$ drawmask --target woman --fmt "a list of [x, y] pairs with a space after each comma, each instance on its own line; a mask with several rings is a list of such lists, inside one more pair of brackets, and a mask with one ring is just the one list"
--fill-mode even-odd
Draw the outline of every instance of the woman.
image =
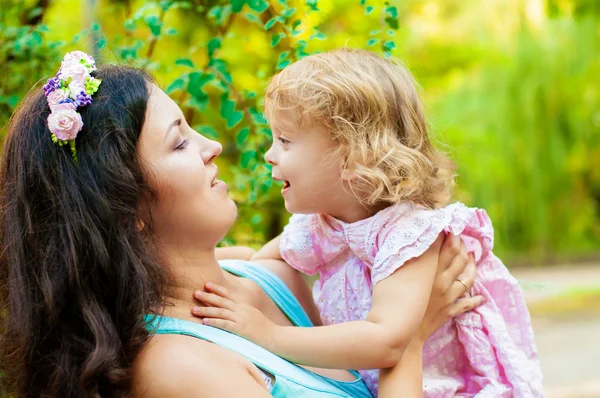
[[[160, 326], [173, 323], [180, 327], [200, 322], [191, 315], [193, 291], [210, 281], [226, 286], [237, 298], [258, 308], [274, 322], [291, 325], [291, 321], [253, 279], [235, 276], [249, 270], [247, 263], [234, 262], [226, 273], [219, 265], [215, 248], [236, 219], [236, 205], [228, 198], [226, 184], [218, 180], [214, 159], [221, 153], [221, 145], [202, 136], [188, 126], [179, 107], [142, 72], [124, 67], [106, 66], [93, 73], [102, 82], [90, 105], [77, 108], [83, 127], [76, 139], [76, 153], [53, 143], [48, 125], [50, 110], [43, 91], [34, 89], [11, 118], [4, 148], [0, 177], [0, 235], [3, 247], [0, 260], [3, 287], [2, 300], [9, 310], [3, 330], [3, 369], [11, 374], [11, 389], [20, 397], [142, 396], [147, 397], [269, 396], [268, 381], [276, 382], [278, 369], [259, 369], [248, 358], [218, 344], [211, 344], [193, 330], [186, 336]], [[408, 390], [420, 391], [420, 342], [451, 315], [477, 306], [480, 298], [468, 298], [449, 305], [465, 291], [461, 284], [455, 281], [467, 262], [463, 253], [455, 257], [457, 240], [448, 240], [440, 256], [440, 270], [420, 335], [402, 359], [407, 368], [399, 370]], [[279, 263], [264, 263], [291, 288], [314, 322], [318, 322], [309, 292], [302, 280]], [[314, 370], [307, 379], [340, 389], [333, 379], [359, 385], [355, 375], [346, 371]], [[473, 269], [471, 265], [462, 280], [472, 284]], [[143, 317], [150, 314], [162, 314], [164, 318]]]

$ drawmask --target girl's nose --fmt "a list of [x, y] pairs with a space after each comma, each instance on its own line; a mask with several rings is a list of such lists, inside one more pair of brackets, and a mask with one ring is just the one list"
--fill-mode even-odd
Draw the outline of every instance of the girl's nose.
[[267, 152], [266, 152], [264, 157], [266, 162], [269, 164], [274, 165], [276, 164], [273, 146], [271, 146]]

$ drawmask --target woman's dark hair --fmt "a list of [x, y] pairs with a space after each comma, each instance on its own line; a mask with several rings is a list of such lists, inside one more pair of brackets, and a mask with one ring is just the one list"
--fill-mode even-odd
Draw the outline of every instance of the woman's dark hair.
[[104, 66], [93, 74], [103, 80], [90, 105], [79, 109], [84, 125], [77, 138], [78, 164], [74, 161], [67, 146], [60, 147], [52, 142], [47, 120], [50, 111], [41, 87], [31, 92], [10, 120], [3, 151], [0, 173], [0, 298], [2, 306], [2, 370], [9, 373], [9, 391], [20, 397], [113, 397], [128, 396], [131, 386], [131, 365], [148, 337], [143, 316], [160, 303], [166, 276], [147, 240], [138, 230], [138, 212], [142, 198], [151, 193], [145, 182], [136, 149], [144, 121], [152, 78], [140, 70], [118, 66]]

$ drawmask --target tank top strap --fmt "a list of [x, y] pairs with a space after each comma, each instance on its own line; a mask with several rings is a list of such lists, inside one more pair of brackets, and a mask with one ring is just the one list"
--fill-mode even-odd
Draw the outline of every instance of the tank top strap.
[[273, 273], [265, 268], [249, 262], [240, 260], [220, 260], [220, 265], [223, 269], [235, 275], [247, 278], [253, 281], [262, 288], [265, 292], [289, 319], [294, 325], [302, 327], [311, 327], [313, 324], [301, 305], [287, 286], [282, 280]]
[[[175, 334], [191, 336], [213, 343], [238, 353], [246, 358], [262, 370], [274, 375], [276, 380], [274, 388], [288, 390], [288, 383], [297, 384], [301, 391], [308, 392], [308, 395], [298, 395], [298, 397], [323, 396], [340, 397], [350, 397], [371, 396], [363, 394], [367, 390], [360, 378], [353, 382], [340, 382], [325, 378], [293, 364], [255, 344], [241, 337], [222, 330], [197, 323], [174, 318], [152, 315], [146, 315], [145, 319], [147, 323], [149, 331], [155, 334]], [[277, 393], [273, 396], [291, 397], [297, 395], [281, 394]], [[364, 395], [355, 395], [357, 391]]]
[[[317, 374], [298, 366], [243, 338], [220, 329], [189, 321], [156, 315], [146, 315], [145, 319], [149, 332], [157, 334], [174, 334], [187, 335], [208, 341], [238, 353], [245, 357], [259, 368], [275, 376], [275, 383], [271, 392], [274, 397], [292, 397], [296, 398], [323, 397], [339, 397], [370, 398], [371, 394], [356, 371], [351, 371], [356, 379], [350, 382], [331, 379]], [[303, 308], [287, 286], [274, 274], [265, 268], [245, 261], [228, 260], [220, 262], [221, 267], [228, 272], [252, 280], [264, 290], [295, 326], [311, 327], [312, 323]]]

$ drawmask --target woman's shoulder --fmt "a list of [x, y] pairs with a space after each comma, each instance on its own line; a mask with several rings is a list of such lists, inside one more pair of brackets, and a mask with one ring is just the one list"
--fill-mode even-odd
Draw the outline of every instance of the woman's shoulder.
[[138, 397], [209, 397], [217, 395], [226, 396], [231, 392], [233, 387], [248, 389], [255, 392], [254, 396], [268, 396], [265, 389], [261, 384], [261, 377], [257, 369], [245, 358], [225, 348], [200, 339], [184, 335], [168, 334], [160, 334], [152, 337], [137, 357], [133, 369], [133, 396]]

